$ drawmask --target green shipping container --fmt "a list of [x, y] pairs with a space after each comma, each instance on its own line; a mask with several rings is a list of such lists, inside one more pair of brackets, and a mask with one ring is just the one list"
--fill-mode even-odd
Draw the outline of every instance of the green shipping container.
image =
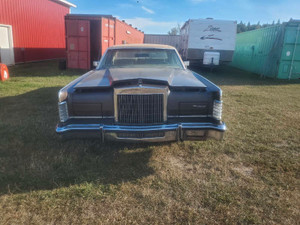
[[250, 31], [237, 34], [236, 41], [236, 48], [231, 65], [238, 68], [251, 72], [259, 74], [263, 77], [269, 77], [281, 79], [300, 79], [300, 20], [290, 20], [289, 22], [274, 26]]

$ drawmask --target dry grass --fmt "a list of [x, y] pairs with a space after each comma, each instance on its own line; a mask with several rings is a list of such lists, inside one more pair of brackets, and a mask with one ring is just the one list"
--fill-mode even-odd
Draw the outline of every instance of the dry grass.
[[58, 71], [56, 62], [49, 62], [16, 66], [11, 69], [11, 80], [0, 84], [0, 224], [166, 224], [296, 224], [300, 221], [299, 212], [300, 193], [299, 189], [300, 109], [300, 82], [279, 81], [259, 78], [254, 75], [225, 67], [213, 73], [202, 71], [205, 76], [221, 86], [224, 96], [224, 120], [229, 127], [224, 141], [186, 142], [159, 144], [128, 144], [108, 143], [104, 145], [99, 141], [78, 140], [63, 142], [55, 135], [54, 130], [57, 119], [57, 90], [80, 74], [80, 71]]

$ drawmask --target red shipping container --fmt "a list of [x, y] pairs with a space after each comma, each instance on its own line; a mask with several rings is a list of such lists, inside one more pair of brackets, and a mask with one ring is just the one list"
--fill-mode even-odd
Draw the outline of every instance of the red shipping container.
[[144, 39], [144, 33], [121, 21], [110, 15], [90, 15], [70, 14], [65, 17], [66, 31], [67, 68], [73, 68], [88, 69], [92, 68], [93, 61], [98, 61], [104, 53], [108, 47], [118, 44], [130, 44], [143, 43]]
[[[102, 18], [101, 21], [102, 35], [102, 39], [101, 44], [102, 42], [101, 51], [101, 55], [103, 55], [107, 48], [114, 45], [115, 43], [115, 20], [113, 19], [106, 18]], [[95, 41], [97, 41], [96, 39]]]
[[66, 20], [67, 41], [67, 55], [68, 67], [71, 68], [76, 68], [85, 69], [89, 67], [90, 65], [90, 59], [89, 55], [90, 49], [90, 22], [87, 20], [68, 20], [67, 22]]

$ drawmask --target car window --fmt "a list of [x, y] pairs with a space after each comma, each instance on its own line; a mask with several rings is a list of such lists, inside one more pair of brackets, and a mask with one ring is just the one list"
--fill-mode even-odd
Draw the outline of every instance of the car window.
[[107, 68], [130, 67], [165, 67], [178, 68], [182, 69], [183, 67], [178, 55], [175, 50], [169, 49], [114, 49], [112, 50], [108, 50], [99, 68], [102, 69]]

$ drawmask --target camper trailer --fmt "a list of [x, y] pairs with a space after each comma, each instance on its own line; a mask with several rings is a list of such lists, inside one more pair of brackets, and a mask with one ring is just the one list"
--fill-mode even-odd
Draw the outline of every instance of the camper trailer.
[[191, 19], [186, 22], [181, 29], [180, 34], [181, 34], [180, 47], [180, 53], [183, 59], [190, 61], [190, 64], [195, 65], [213, 66], [217, 66], [222, 63], [231, 62], [235, 48], [236, 34], [237, 25], [236, 21], [216, 20], [209, 18], [207, 19]]

